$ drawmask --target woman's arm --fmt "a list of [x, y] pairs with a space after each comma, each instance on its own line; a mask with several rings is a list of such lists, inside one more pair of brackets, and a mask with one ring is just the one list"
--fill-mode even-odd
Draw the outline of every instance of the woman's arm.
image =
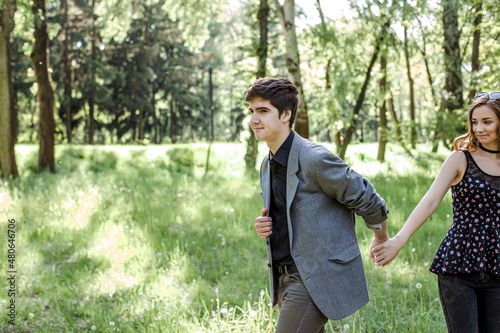
[[386, 266], [396, 257], [400, 250], [406, 243], [409, 239], [425, 222], [436, 210], [451, 185], [459, 182], [463, 176], [466, 166], [466, 158], [463, 152], [453, 152], [445, 161], [433, 183], [427, 192], [413, 211], [399, 232], [394, 237], [383, 243], [372, 248], [372, 261], [378, 266]]

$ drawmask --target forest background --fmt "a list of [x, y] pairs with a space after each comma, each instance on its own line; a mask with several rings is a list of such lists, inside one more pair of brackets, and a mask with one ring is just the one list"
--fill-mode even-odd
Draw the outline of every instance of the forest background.
[[[188, 327], [218, 331], [223, 325], [244, 331], [242, 322], [263, 322], [266, 330], [275, 318], [266, 302], [266, 291], [256, 303], [235, 296], [241, 284], [231, 280], [226, 291], [240, 310], [230, 312], [233, 318], [224, 317], [231, 306], [207, 305], [210, 287], [221, 286], [227, 261], [200, 259], [187, 272], [180, 269], [189, 258], [179, 226], [183, 224], [177, 204], [190, 187], [210, 196], [209, 187], [239, 195], [234, 186], [258, 193], [255, 180], [257, 162], [266, 150], [257, 144], [248, 124], [246, 90], [256, 77], [275, 76], [289, 77], [299, 89], [300, 101], [295, 130], [301, 135], [324, 144], [355, 167], [380, 180], [377, 189], [383, 193], [385, 183], [400, 184], [404, 206], [416, 204], [431, 179], [418, 177], [432, 176], [454, 137], [466, 131], [467, 107], [477, 91], [498, 91], [500, 10], [494, 0], [391, 1], [387, 0], [313, 1], [207, 1], [64, 0], [48, 2], [44, 0], [0, 0], [0, 172], [1, 176], [0, 211], [5, 231], [9, 213], [33, 229], [19, 232], [32, 241], [32, 248], [26, 248], [25, 268], [56, 289], [33, 287], [41, 281], [24, 281], [28, 302], [39, 303], [39, 314], [25, 304], [18, 317], [25, 326], [50, 331], [52, 327], [91, 330], [90, 320], [101, 325], [97, 330], [116, 330], [115, 320], [91, 311], [86, 307], [107, 308], [119, 298], [123, 304], [135, 302], [157, 282], [166, 294], [180, 296], [176, 321], [157, 319], [160, 314], [145, 318], [143, 312], [126, 312], [117, 305], [116, 311], [131, 329], [154, 329], [154, 321], [174, 331]], [[97, 187], [107, 184], [118, 192], [107, 195], [125, 197], [130, 188], [147, 198], [152, 193], [167, 195], [169, 211], [159, 217], [139, 207], [119, 207], [131, 221], [109, 225], [117, 213], [106, 212], [107, 221], [91, 217], [111, 205]], [[170, 242], [149, 239], [163, 259], [151, 259], [156, 273], [147, 278], [120, 276], [138, 265], [139, 255], [146, 251], [135, 244], [146, 236], [117, 244], [113, 238], [137, 222], [144, 223], [145, 233], [166, 228]], [[127, 267], [113, 279], [113, 252], [96, 259], [83, 250], [92, 245], [82, 232], [89, 236], [101, 234], [103, 243], [125, 250], [136, 247], [137, 252], [119, 263]], [[235, 253], [241, 252], [236, 262], [250, 260], [252, 288], [265, 291], [260, 256], [241, 250], [241, 244], [233, 244]], [[328, 329], [353, 331], [394, 329], [392, 320], [368, 323], [359, 316]], [[238, 212], [238, 221], [222, 219], [234, 228], [261, 209], [256, 197], [243, 197], [252, 201], [235, 203], [225, 216]], [[217, 221], [219, 212], [196, 205], [184, 210], [195, 225], [210, 215]], [[425, 315], [435, 310], [435, 290], [430, 290], [427, 298], [414, 298]], [[419, 184], [396, 173], [393, 161], [406, 158], [414, 168], [403, 167], [400, 171], [413, 173]], [[225, 244], [227, 238], [221, 232], [199, 226], [191, 229]], [[140, 182], [158, 172], [165, 189], [146, 187], [141, 190]], [[98, 280], [108, 298], [92, 298], [85, 288]], [[401, 322], [402, 327], [430, 327], [437, 318], [430, 314], [425, 323]], [[83, 294], [76, 303], [64, 303], [62, 294], [72, 294], [77, 290]], [[56, 281], [79, 280], [78, 286], [59, 290]], [[78, 274], [89, 271], [101, 277], [92, 283]], [[244, 227], [240, 241], [256, 236]], [[414, 318], [415, 306], [399, 303]], [[53, 215], [54, 223], [48, 223], [36, 214]], [[404, 223], [406, 209], [397, 220], [396, 225]], [[404, 192], [419, 188], [413, 199]], [[57, 231], [59, 227], [70, 228], [68, 234]], [[257, 323], [247, 331], [264, 329]], [[144, 160], [147, 156], [155, 156], [148, 166]], [[427, 249], [417, 255], [429, 259]], [[103, 281], [114, 281], [115, 288], [107, 286]], [[149, 216], [147, 221], [138, 221], [141, 214]], [[194, 234], [186, 239], [201, 243]], [[227, 157], [219, 149], [235, 152]], [[227, 178], [215, 176], [225, 169]], [[246, 170], [245, 174], [236, 173], [231, 168]], [[188, 282], [196, 275], [202, 282]], [[75, 251], [81, 236], [85, 242]], [[437, 242], [422, 238], [422, 244]], [[55, 271], [62, 280], [52, 279]], [[383, 309], [387, 316], [392, 305]], [[102, 201], [97, 209], [93, 200]], [[229, 197], [218, 204], [232, 202]], [[198, 293], [182, 292], [194, 288]], [[267, 311], [265, 318], [255, 315]], [[122, 149], [130, 155], [120, 156]]]

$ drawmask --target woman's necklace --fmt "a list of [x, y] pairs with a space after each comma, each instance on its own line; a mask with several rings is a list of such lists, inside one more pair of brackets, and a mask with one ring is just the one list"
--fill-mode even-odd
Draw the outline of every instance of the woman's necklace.
[[500, 152], [500, 150], [491, 150], [483, 147], [481, 143], [479, 145], [481, 149], [489, 153], [495, 154], [499, 154]]

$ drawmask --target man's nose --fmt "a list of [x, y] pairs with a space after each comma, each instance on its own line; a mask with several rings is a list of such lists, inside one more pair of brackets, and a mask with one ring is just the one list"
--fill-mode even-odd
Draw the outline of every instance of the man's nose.
[[257, 123], [258, 121], [258, 117], [256, 113], [255, 112], [251, 114], [250, 121], [252, 123]]

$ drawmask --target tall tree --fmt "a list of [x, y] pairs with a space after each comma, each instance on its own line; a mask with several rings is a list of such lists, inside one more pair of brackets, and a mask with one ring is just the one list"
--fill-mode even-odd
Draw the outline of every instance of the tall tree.
[[307, 106], [303, 90], [300, 69], [300, 61], [295, 26], [295, 4], [294, 0], [285, 0], [284, 5], [281, 5], [278, 0], [274, 0], [279, 16], [286, 42], [286, 63], [290, 80], [294, 83], [298, 90], [299, 103], [294, 127], [296, 132], [304, 138], [308, 138], [309, 134], [309, 123], [307, 111]]
[[388, 87], [387, 91], [389, 96], [388, 99], [388, 104], [392, 122], [394, 123], [394, 125], [396, 133], [397, 141], [402, 144], [402, 134], [398, 117], [395, 110], [394, 105], [394, 99], [391, 91]]
[[439, 145], [439, 143], [442, 133], [444, 105], [444, 103], [440, 103], [435, 91], [434, 86], [434, 80], [431, 71], [429, 63], [429, 57], [427, 53], [427, 42], [426, 33], [420, 18], [417, 17], [417, 21], [418, 20], [422, 38], [422, 46], [419, 50], [423, 58], [425, 66], [427, 79], [431, 93], [433, 105], [436, 112], [436, 122], [434, 126], [434, 132], [432, 146], [432, 152], [437, 152]]
[[[404, 49], [406, 64], [407, 76], [409, 88], [410, 110], [410, 118], [411, 136], [410, 134], [412, 148], [416, 148], [416, 133], [415, 110], [414, 83], [411, 72], [410, 57], [409, 45], [407, 21], [405, 21], [404, 30]], [[405, 8], [406, 6], [406, 0], [405, 2]]]
[[[327, 26], [321, 5], [320, 0], [316, 0], [315, 5], [321, 20], [320, 29], [316, 29], [320, 44], [320, 49], [324, 59], [326, 59], [325, 74], [325, 90], [327, 93], [327, 104], [333, 120], [337, 120], [339, 117], [339, 112], [334, 104], [335, 95], [339, 93], [333, 88], [332, 79], [332, 72], [336, 72], [332, 68], [332, 64], [335, 56], [331, 55], [332, 46], [332, 42], [336, 45], [338, 45], [335, 29], [331, 26]], [[334, 130], [334, 139], [338, 150], [339, 149], [341, 142], [340, 130]], [[343, 86], [343, 82], [334, 81], [339, 86]], [[328, 131], [328, 136], [330, 139], [330, 132]], [[343, 62], [342, 60], [342, 65], [347, 65]]]
[[375, 41], [374, 52], [373, 50], [372, 56], [367, 68], [363, 85], [358, 95], [357, 101], [352, 114], [351, 119], [345, 134], [343, 142], [341, 142], [340, 149], [338, 155], [340, 158], [344, 159], [348, 146], [351, 140], [356, 127], [358, 117], [365, 98], [366, 93], [370, 80], [373, 67], [378, 57], [379, 52], [385, 38], [387, 29], [390, 25], [389, 21], [386, 21], [383, 26], [381, 31], [377, 37]]
[[16, 9], [16, 0], [4, 0], [0, 12], [0, 177], [3, 178], [11, 177], [16, 178], [18, 175], [14, 149], [16, 128], [16, 114], [14, 106], [14, 99], [12, 85], [11, 56], [10, 55], [10, 35], [14, 25], [14, 16]]
[[463, 92], [463, 86], [461, 70], [461, 65], [460, 46], [459, 42], [460, 36], [460, 31], [458, 25], [458, 0], [442, 0], [441, 3], [443, 10], [444, 45], [445, 82], [445, 91], [447, 95], [445, 99], [445, 107], [451, 115], [456, 110], [462, 108], [464, 103]]
[[91, 22], [90, 37], [90, 75], [89, 79], [90, 89], [88, 98], [89, 114], [89, 118], [88, 137], [90, 145], [95, 143], [94, 137], [95, 127], [95, 89], [96, 83], [95, 76], [95, 65], [96, 61], [95, 57], [96, 49], [96, 31], [95, 22], [96, 18], [94, 14], [95, 8], [95, 0], [91, 0], [90, 15], [90, 24]]
[[63, 65], [64, 71], [63, 81], [64, 91], [64, 96], [61, 102], [61, 106], [64, 110], [65, 117], [66, 133], [68, 143], [72, 143], [72, 119], [71, 106], [72, 94], [71, 77], [72, 75], [70, 54], [70, 30], [69, 11], [69, 7], [68, 0], [62, 0], [63, 14], [63, 24], [64, 36], [62, 58]]
[[[260, 2], [257, 17], [259, 24], [259, 36], [260, 36], [257, 49], [258, 62], [257, 73], [257, 78], [262, 78], [266, 76], [266, 67], [268, 48], [268, 24], [269, 8], [267, 0], [260, 0]], [[246, 170], [251, 172], [255, 171], [255, 167], [258, 150], [258, 142], [250, 125], [249, 128], [250, 135], [247, 141], [247, 148], [245, 158]]]
[[269, 8], [267, 0], [260, 0], [259, 8], [258, 12], [259, 32], [259, 36], [260, 36], [257, 50], [258, 62], [257, 74], [257, 78], [261, 78], [266, 76], [266, 67], [268, 48], [268, 26]]
[[380, 94], [382, 97], [381, 105], [379, 109], [379, 115], [380, 123], [379, 127], [380, 135], [378, 149], [378, 155], [377, 159], [381, 162], [385, 162], [385, 150], [387, 142], [387, 119], [386, 115], [387, 87], [387, 63], [385, 54], [383, 54], [380, 60], [381, 68], [381, 72], [382, 76], [379, 82]]
[[35, 19], [35, 43], [31, 57], [38, 86], [38, 91], [37, 96], [39, 104], [39, 122], [38, 127], [39, 149], [39, 171], [49, 170], [55, 174], [54, 151], [54, 134], [55, 130], [54, 113], [54, 98], [51, 79], [49, 72], [49, 41], [47, 29], [45, 0], [34, 0], [32, 9]]
[[477, 0], [473, 6], [475, 15], [474, 22], [473, 42], [472, 46], [471, 67], [471, 79], [469, 97], [468, 95], [469, 100], [473, 99], [477, 91], [478, 79], [478, 74], [480, 67], [479, 57], [480, 39], [481, 33], [482, 11], [482, 0]]

